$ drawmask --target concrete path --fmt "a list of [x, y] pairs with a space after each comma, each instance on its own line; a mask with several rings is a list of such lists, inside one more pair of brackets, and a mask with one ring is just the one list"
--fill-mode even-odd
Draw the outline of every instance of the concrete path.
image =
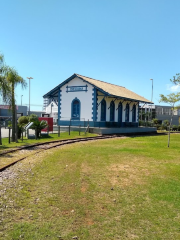
[[1, 128], [1, 132], [2, 138], [10, 137], [9, 136], [9, 129]]

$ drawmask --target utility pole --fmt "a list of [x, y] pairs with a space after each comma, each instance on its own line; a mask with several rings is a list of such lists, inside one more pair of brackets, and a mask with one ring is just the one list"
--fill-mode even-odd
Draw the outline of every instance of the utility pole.
[[34, 78], [30, 77], [27, 77], [28, 80], [29, 78], [29, 117], [30, 115], [30, 80]]
[[[153, 101], [153, 79], [149, 79], [152, 81], [152, 89], [151, 102]], [[152, 119], [152, 103], [151, 105], [151, 121]]]

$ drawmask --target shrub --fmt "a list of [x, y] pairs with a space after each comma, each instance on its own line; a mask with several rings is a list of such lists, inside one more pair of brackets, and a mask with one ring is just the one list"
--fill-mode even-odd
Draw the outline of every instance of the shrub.
[[169, 126], [170, 124], [169, 120], [164, 120], [163, 123], [164, 126]]
[[39, 138], [41, 133], [41, 130], [47, 127], [48, 127], [48, 126], [47, 122], [43, 120], [42, 121], [36, 120], [38, 121], [34, 121], [33, 125], [30, 127], [33, 129], [35, 129], [36, 138]]
[[177, 131], [178, 130], [178, 126], [177, 125], [173, 125], [172, 128], [173, 131]]
[[159, 121], [159, 120], [155, 118], [153, 119], [152, 120], [153, 124], [155, 124], [158, 128], [159, 123], [158, 125]]
[[38, 116], [35, 114], [31, 114], [29, 117], [29, 122], [33, 122], [38, 121]]
[[156, 125], [157, 129], [158, 130], [162, 130], [162, 125], [158, 124]]
[[18, 120], [19, 125], [22, 126], [28, 123], [29, 121], [27, 116], [21, 116]]
[[178, 131], [180, 131], [180, 125], [178, 125]]

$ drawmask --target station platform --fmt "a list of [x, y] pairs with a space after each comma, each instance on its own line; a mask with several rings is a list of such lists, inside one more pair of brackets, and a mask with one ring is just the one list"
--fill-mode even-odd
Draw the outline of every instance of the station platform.
[[[100, 127], [102, 128], [96, 127], [89, 127], [89, 132], [92, 133], [96, 133], [101, 135], [112, 134], [142, 134], [153, 133], [157, 133], [157, 128], [155, 127], [145, 127], [141, 126], [143, 127], [129, 127], [111, 128], [106, 128]], [[70, 126], [70, 129], [72, 131], [79, 131], [79, 127], [74, 126]], [[61, 126], [61, 131], [68, 131], [69, 127], [69, 126]], [[85, 132], [87, 129], [87, 127], [81, 127], [80, 130], [81, 132]], [[56, 126], [53, 131], [58, 131], [58, 127]]]
[[90, 127], [89, 132], [94, 133], [105, 135], [106, 134], [142, 134], [153, 133], [157, 133], [157, 128], [155, 127], [127, 127], [123, 128], [91, 128]]

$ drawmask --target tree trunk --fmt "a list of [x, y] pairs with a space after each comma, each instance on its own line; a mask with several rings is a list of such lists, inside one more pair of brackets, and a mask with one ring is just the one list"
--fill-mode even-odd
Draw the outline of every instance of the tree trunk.
[[0, 145], [2, 145], [2, 141], [1, 130], [1, 123], [0, 125]]
[[172, 120], [174, 112], [174, 107], [173, 105], [173, 109], [171, 113], [171, 118], [169, 127], [168, 138], [168, 148], [170, 145], [170, 131], [172, 123]]
[[15, 109], [16, 105], [15, 107], [14, 91], [14, 85], [12, 82], [12, 104], [11, 102], [12, 106], [12, 142], [15, 142]]

